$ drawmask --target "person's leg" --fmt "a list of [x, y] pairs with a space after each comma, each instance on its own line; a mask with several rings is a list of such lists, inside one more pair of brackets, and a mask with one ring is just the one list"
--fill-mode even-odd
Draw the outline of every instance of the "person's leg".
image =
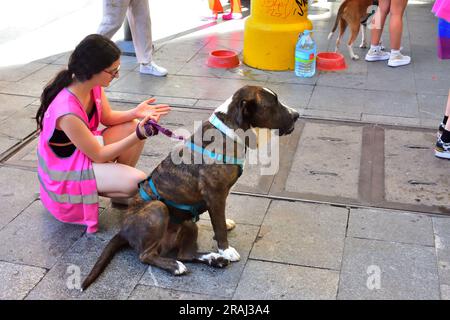
[[115, 1], [113, 0], [103, 0], [103, 17], [101, 22], [98, 28], [97, 33], [102, 35], [108, 38], [112, 38], [122, 25], [125, 17], [130, 0]]
[[379, 5], [377, 11], [373, 17], [370, 25], [371, 29], [371, 45], [375, 46], [379, 45], [384, 28], [385, 23], [387, 16], [390, 12], [391, 0], [379, 0]]
[[[97, 182], [98, 191], [100, 195], [112, 198], [113, 203], [118, 204], [128, 204], [128, 198], [133, 196], [137, 191], [137, 183], [145, 179], [147, 175], [139, 169], [134, 168], [138, 161], [141, 153], [144, 146], [145, 140], [139, 142], [124, 152], [116, 159], [116, 163], [98, 163], [94, 164], [94, 171]], [[138, 121], [130, 121], [130, 122], [110, 127], [103, 132], [103, 140], [105, 145], [113, 143], [120, 140], [134, 132]]]
[[231, 8], [230, 12], [227, 14], [222, 16], [223, 20], [240, 19], [242, 19], [241, 1], [239, 0], [230, 0]]
[[214, 15], [216, 15], [223, 12], [223, 8], [220, 2], [220, 0], [209, 0], [209, 7], [211, 11], [212, 11]]
[[435, 148], [435, 156], [446, 159], [450, 159], [450, 121], [447, 119], [450, 115], [450, 89], [448, 96], [444, 119], [439, 129], [438, 137]]
[[[138, 121], [134, 120], [126, 123], [114, 126], [108, 128], [103, 132], [103, 136], [104, 144], [107, 145], [118, 141], [126, 137], [135, 132]], [[124, 152], [116, 159], [117, 162], [128, 166], [134, 167], [137, 163], [142, 152], [146, 140], [141, 140], [135, 144], [135, 145]]]
[[391, 49], [396, 50], [400, 50], [402, 33], [403, 25], [403, 15], [407, 5], [408, 0], [391, 0], [390, 15], [389, 29], [390, 33], [390, 43]]
[[157, 76], [165, 76], [169, 72], [164, 68], [160, 67], [153, 62], [153, 49], [151, 25], [151, 19], [148, 0], [131, 0], [129, 9], [127, 15], [133, 39], [137, 59], [140, 64], [140, 72], [146, 74]]
[[387, 64], [392, 67], [396, 67], [406, 65], [410, 63], [411, 59], [409, 56], [403, 55], [400, 53], [402, 32], [403, 24], [403, 16], [408, 0], [391, 0], [390, 27], [390, 37], [391, 51], [390, 58]]
[[390, 11], [391, 0], [379, 0], [379, 5], [377, 10], [372, 18], [370, 25], [371, 33], [371, 45], [369, 50], [366, 55], [365, 60], [368, 61], [379, 61], [388, 60], [390, 56], [389, 53], [385, 52], [381, 49], [381, 37], [385, 24], [386, 18]]
[[99, 195], [112, 198], [115, 200], [118, 198], [129, 198], [134, 196], [138, 190], [138, 183], [146, 178], [146, 174], [140, 170], [133, 167], [118, 163], [93, 163], [93, 168], [97, 185], [97, 190]]

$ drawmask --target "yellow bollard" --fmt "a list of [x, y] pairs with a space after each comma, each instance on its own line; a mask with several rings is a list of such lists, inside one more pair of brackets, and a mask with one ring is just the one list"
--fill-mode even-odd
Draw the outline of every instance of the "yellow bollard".
[[312, 23], [307, 17], [307, 12], [308, 0], [251, 0], [251, 14], [245, 23], [243, 58], [245, 64], [258, 69], [279, 71], [286, 70], [294, 70], [294, 65], [295, 47], [299, 33], [307, 29], [312, 30]]

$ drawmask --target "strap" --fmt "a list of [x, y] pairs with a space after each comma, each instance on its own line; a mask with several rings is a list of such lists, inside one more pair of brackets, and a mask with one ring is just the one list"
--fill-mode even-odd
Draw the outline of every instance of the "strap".
[[158, 192], [154, 183], [152, 179], [148, 178], [149, 185], [154, 195], [154, 199], [146, 193], [143, 187], [143, 183], [146, 181], [139, 182], [139, 191], [140, 195], [144, 201], [150, 201], [156, 199], [163, 202], [167, 205], [184, 211], [190, 212], [193, 221], [196, 222], [199, 220], [199, 214], [200, 216], [199, 210], [203, 203], [198, 203], [193, 205], [179, 204], [169, 200], [162, 198]]
[[240, 159], [233, 157], [228, 156], [221, 154], [216, 153], [199, 146], [195, 144], [190, 141], [186, 141], [186, 146], [190, 148], [192, 150], [198, 153], [207, 155], [210, 158], [226, 164], [233, 164], [243, 166], [244, 162], [244, 159]]
[[234, 131], [234, 130], [225, 125], [214, 113], [210, 116], [209, 121], [210, 123], [221, 132], [227, 136], [234, 141], [242, 145], [244, 145], [244, 144], [240, 138]]

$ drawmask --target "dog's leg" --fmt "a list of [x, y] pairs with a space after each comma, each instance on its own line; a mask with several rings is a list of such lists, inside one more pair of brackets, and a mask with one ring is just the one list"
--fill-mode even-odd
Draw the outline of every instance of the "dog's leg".
[[146, 251], [139, 256], [141, 262], [147, 264], [158, 267], [167, 271], [168, 271], [174, 275], [182, 275], [187, 273], [188, 271], [187, 267], [181, 262], [174, 259], [161, 257], [158, 253], [153, 250], [149, 251]]
[[361, 36], [362, 34], [362, 39], [361, 43], [359, 47], [362, 48], [367, 48], [366, 35], [366, 30], [367, 28], [365, 24], [362, 24], [362, 27], [361, 31], [362, 29]]
[[[221, 190], [217, 190], [211, 191], [213, 192], [208, 192], [203, 195], [207, 203], [211, 221], [213, 227], [215, 238], [217, 242], [219, 254], [224, 258], [231, 261], [240, 261], [240, 255], [233, 247], [229, 246], [227, 236], [227, 228], [225, 214], [226, 194], [228, 196], [228, 191]], [[212, 195], [225, 195], [224, 197], [210, 196]]]
[[347, 45], [351, 59], [356, 60], [360, 59], [359, 58], [359, 56], [354, 53], [352, 48], [353, 44], [357, 37], [359, 33], [360, 24], [358, 22], [357, 24], [351, 25], [351, 35]]
[[347, 26], [347, 22], [343, 19], [341, 17], [339, 24], [339, 34], [336, 41], [336, 45], [335, 52], [339, 52], [339, 46], [342, 38], [345, 32]]
[[178, 234], [176, 242], [179, 249], [177, 259], [183, 262], [198, 262], [206, 264], [213, 267], [222, 268], [228, 265], [230, 261], [224, 258], [219, 254], [210, 252], [206, 253], [199, 253], [197, 243], [198, 232], [198, 228], [196, 224], [191, 221], [187, 221], [183, 223], [183, 224]]

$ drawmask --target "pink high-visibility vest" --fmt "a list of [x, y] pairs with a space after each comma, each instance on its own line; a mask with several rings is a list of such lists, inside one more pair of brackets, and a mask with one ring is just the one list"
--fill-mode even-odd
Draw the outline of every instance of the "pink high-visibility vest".
[[436, 0], [433, 6], [432, 11], [436, 16], [445, 20], [448, 22], [450, 22], [450, 0]]
[[40, 184], [40, 197], [43, 204], [50, 213], [57, 219], [63, 222], [86, 225], [88, 233], [96, 232], [98, 228], [98, 196], [97, 187], [91, 160], [77, 148], [70, 157], [62, 158], [56, 155], [48, 143], [55, 129], [57, 119], [63, 115], [74, 114], [84, 121], [94, 135], [100, 134], [97, 130], [101, 117], [101, 86], [96, 86], [91, 92], [96, 108], [96, 115], [89, 121], [88, 116], [78, 98], [65, 87], [53, 100], [45, 113], [43, 121], [43, 130], [40, 132], [37, 151], [38, 159], [38, 176]]

